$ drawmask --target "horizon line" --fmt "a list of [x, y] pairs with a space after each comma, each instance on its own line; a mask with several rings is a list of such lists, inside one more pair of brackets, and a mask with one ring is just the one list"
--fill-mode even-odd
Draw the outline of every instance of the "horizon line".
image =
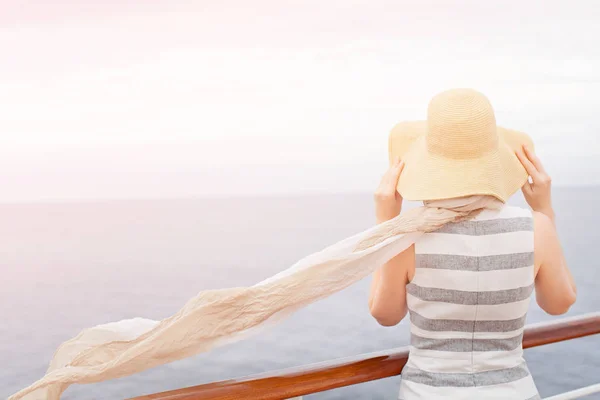
[[[182, 201], [215, 200], [252, 199], [304, 198], [310, 198], [328, 196], [359, 195], [364, 196], [372, 194], [370, 191], [307, 191], [303, 192], [273, 193], [239, 194], [235, 195], [220, 193], [197, 195], [147, 196], [123, 197], [116, 196], [110, 197], [77, 197], [30, 199], [7, 201], [0, 200], [0, 206], [21, 205], [60, 204], [104, 203], [125, 202], [164, 201]], [[600, 183], [592, 184], [558, 184], [554, 185], [554, 189], [589, 189], [600, 187]]]

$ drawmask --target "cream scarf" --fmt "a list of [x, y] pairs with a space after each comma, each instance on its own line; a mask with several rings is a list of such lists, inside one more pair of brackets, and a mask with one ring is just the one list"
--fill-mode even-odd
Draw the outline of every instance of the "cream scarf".
[[30, 386], [11, 396], [8, 400], [58, 400], [69, 385], [76, 383], [93, 383], [122, 377], [201, 353], [222, 345], [236, 341], [255, 333], [281, 320], [300, 308], [331, 295], [366, 277], [399, 253], [411, 246], [423, 233], [435, 230], [447, 223], [472, 218], [484, 209], [499, 209], [503, 204], [491, 196], [473, 196], [464, 198], [425, 202], [423, 207], [413, 209], [391, 220], [362, 232], [306, 257], [282, 272], [253, 286], [203, 291], [189, 301], [176, 314], [161, 321], [138, 318], [101, 325], [84, 330], [76, 337], [63, 343], [56, 351], [45, 376]]

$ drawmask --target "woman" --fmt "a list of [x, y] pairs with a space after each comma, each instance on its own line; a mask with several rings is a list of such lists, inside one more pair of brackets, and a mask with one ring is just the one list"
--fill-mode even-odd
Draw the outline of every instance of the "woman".
[[[396, 326], [409, 312], [411, 324], [411, 343], [409, 359], [402, 373], [400, 399], [540, 399], [539, 395], [523, 358], [522, 336], [530, 295], [535, 287], [537, 304], [552, 316], [565, 313], [576, 300], [576, 288], [562, 252], [555, 226], [555, 218], [552, 206], [550, 178], [533, 152], [528, 138], [521, 133], [497, 127], [491, 106], [484, 96], [472, 90], [451, 90], [434, 97], [429, 105], [427, 122], [401, 123], [390, 134], [390, 156], [395, 160], [384, 176], [375, 195], [377, 223], [383, 223], [398, 216], [401, 212], [403, 195], [411, 200], [437, 200], [482, 195], [497, 204], [486, 208], [473, 218], [447, 224], [440, 229], [427, 233], [414, 244], [390, 260], [374, 273], [369, 300], [370, 313], [382, 326]], [[502, 205], [521, 185], [523, 194], [532, 211]], [[522, 179], [528, 175], [532, 181]]]

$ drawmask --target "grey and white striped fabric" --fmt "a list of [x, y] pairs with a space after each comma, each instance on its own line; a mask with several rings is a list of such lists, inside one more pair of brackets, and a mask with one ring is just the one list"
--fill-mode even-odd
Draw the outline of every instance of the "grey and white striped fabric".
[[407, 287], [407, 299], [410, 316], [411, 334], [411, 348], [408, 362], [403, 371], [399, 398], [405, 400], [438, 399], [490, 399], [515, 400], [540, 399], [539, 394], [523, 358], [522, 341], [523, 330], [534, 282], [533, 221], [530, 210], [506, 206], [499, 210], [486, 210], [473, 220], [450, 224], [437, 231], [426, 234], [415, 244], [416, 258], [416, 270], [414, 278]]

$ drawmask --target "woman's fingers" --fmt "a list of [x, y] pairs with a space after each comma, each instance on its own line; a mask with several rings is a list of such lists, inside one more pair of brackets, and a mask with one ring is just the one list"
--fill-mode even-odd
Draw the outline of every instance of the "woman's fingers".
[[523, 149], [518, 149], [515, 153], [527, 172], [532, 178], [535, 182], [537, 176], [539, 179], [539, 172], [535, 166], [525, 153]]
[[540, 160], [535, 154], [532, 150], [530, 150], [528, 146], [523, 146], [524, 152], [527, 157], [539, 172], [544, 173], [546, 172]]
[[531, 208], [535, 211], [541, 212], [547, 215], [553, 215], [551, 196], [551, 177], [545, 172], [541, 163], [534, 153], [524, 146], [523, 149], [520, 149], [515, 153], [527, 171], [531, 178], [523, 185], [522, 189], [525, 199]]
[[391, 184], [394, 191], [395, 191], [398, 184], [399, 178], [401, 174], [404, 167], [404, 163], [403, 161], [399, 161], [395, 166], [395, 167], [392, 172], [391, 180]]
[[400, 159], [396, 159], [385, 173], [379, 186], [376, 190], [374, 194], [376, 218], [379, 223], [386, 221], [395, 217], [399, 214], [402, 204], [402, 198], [397, 191], [397, 186], [400, 175], [404, 167], [404, 163]]
[[397, 158], [392, 165], [391, 165], [383, 176], [380, 185], [380, 189], [389, 191], [391, 188], [395, 188], [397, 184], [398, 178], [401, 171], [402, 165], [400, 158]]
[[388, 182], [390, 179], [390, 174], [395, 165], [395, 163], [394, 162], [386, 171], [382, 177], [379, 186], [379, 188], [386, 187]]
[[532, 195], [533, 191], [533, 189], [530, 182], [528, 181], [523, 185], [522, 190], [523, 193], [526, 197]]
[[395, 197], [397, 184], [398, 184], [399, 177], [404, 167], [404, 163], [398, 158], [389, 168], [383, 176], [379, 186], [376, 191], [376, 197], [380, 198]]

